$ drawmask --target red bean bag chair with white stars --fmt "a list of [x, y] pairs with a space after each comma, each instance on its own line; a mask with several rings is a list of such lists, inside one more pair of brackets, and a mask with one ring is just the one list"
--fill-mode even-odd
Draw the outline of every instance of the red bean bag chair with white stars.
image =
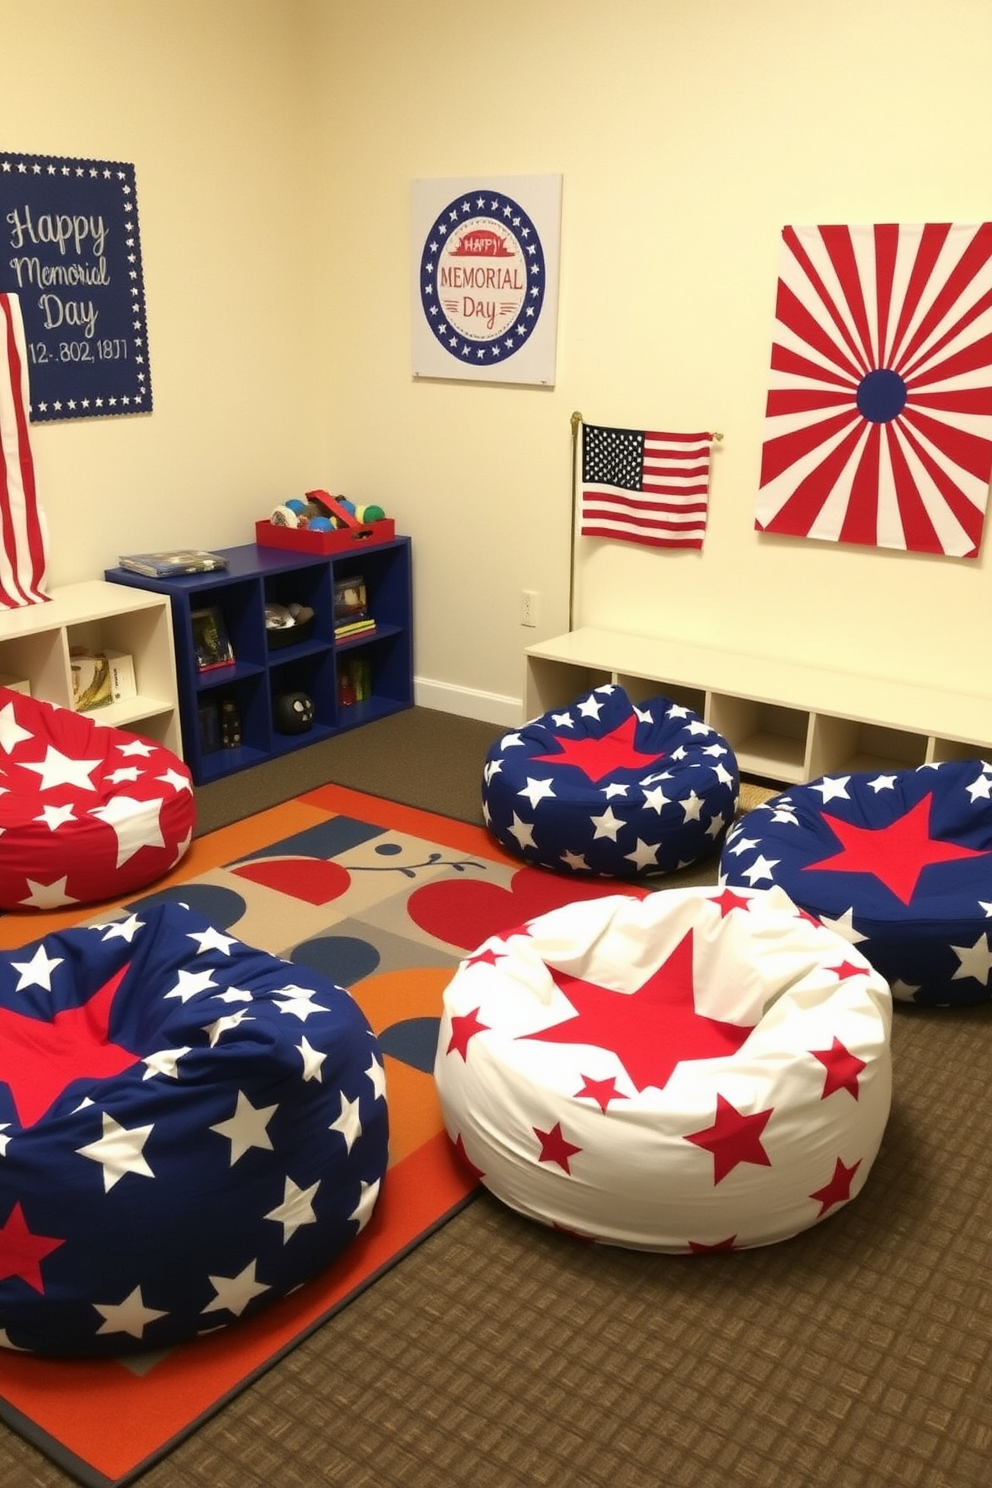
[[852, 941], [889, 983], [894, 999], [944, 1006], [987, 1002], [992, 996], [992, 764], [973, 759], [888, 771], [866, 771], [826, 776], [788, 790], [747, 813], [727, 837], [720, 863], [721, 880], [730, 885], [781, 886], [798, 905]]
[[225, 934], [182, 904], [155, 899], [124, 917], [52, 933], [26, 947], [0, 954], [0, 1347], [60, 1356], [110, 1356], [161, 1349], [249, 1318], [324, 1270], [363, 1230], [375, 1208], [388, 1161], [388, 1116], [382, 1055], [367, 1019], [350, 994], [311, 969], [288, 963]]
[[173, 751], [85, 715], [0, 687], [0, 910], [49, 909], [122, 897], [168, 873], [181, 859], [191, 843], [196, 811], [189, 770]]
[[834, 1214], [862, 1189], [875, 1159], [888, 1117], [891, 1094], [891, 998], [884, 980], [843, 938], [801, 913], [782, 890], [661, 889], [639, 900], [617, 895], [564, 906], [490, 940], [460, 965], [446, 992], [434, 1071], [447, 1130], [462, 1156], [496, 1197], [530, 1218], [588, 1239], [639, 1249], [683, 1253], [755, 1247], [786, 1239]]
[[715, 853], [736, 810], [739, 790], [739, 767], [728, 741], [690, 709], [661, 696], [634, 704], [623, 688], [610, 683], [593, 690], [562, 710], [553, 710], [501, 738], [489, 750], [483, 772], [482, 801], [485, 823], [501, 846], [530, 863], [575, 876], [597, 875], [622, 879], [671, 872]]

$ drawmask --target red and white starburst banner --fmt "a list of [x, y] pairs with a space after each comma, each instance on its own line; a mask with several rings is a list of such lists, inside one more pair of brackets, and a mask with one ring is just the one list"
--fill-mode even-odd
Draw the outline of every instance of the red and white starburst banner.
[[765, 532], [960, 557], [978, 556], [992, 470], [992, 223], [787, 227], [783, 230], [756, 527]]

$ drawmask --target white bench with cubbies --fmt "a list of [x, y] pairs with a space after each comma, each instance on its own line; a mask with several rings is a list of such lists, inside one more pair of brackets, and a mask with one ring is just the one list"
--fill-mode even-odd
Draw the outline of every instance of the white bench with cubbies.
[[900, 768], [949, 759], [992, 756], [992, 694], [949, 692], [886, 678], [788, 662], [680, 641], [584, 627], [533, 645], [525, 651], [525, 711], [528, 719], [566, 705], [586, 690], [610, 682], [621, 685], [635, 701], [661, 693], [693, 709], [732, 744], [743, 774], [787, 785], [842, 771]]

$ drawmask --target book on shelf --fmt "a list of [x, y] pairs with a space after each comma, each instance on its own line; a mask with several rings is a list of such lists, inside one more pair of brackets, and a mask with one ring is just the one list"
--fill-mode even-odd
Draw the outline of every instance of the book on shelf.
[[342, 660], [338, 666], [338, 706], [346, 707], [365, 700], [371, 695], [371, 666], [368, 657], [355, 656]]
[[124, 555], [119, 556], [119, 566], [129, 571], [152, 577], [162, 578], [227, 570], [228, 559], [219, 554], [205, 550], [164, 550], [159, 552]]
[[355, 636], [368, 634], [374, 632], [377, 624], [373, 618], [359, 620], [335, 625], [334, 635], [337, 640], [349, 639]]
[[360, 573], [348, 576], [336, 578], [334, 584], [334, 613], [335, 629], [342, 625], [368, 618], [368, 607], [367, 592], [364, 578]]
[[194, 649], [198, 670], [202, 671], [233, 664], [236, 658], [220, 606], [208, 606], [191, 611], [190, 616]]

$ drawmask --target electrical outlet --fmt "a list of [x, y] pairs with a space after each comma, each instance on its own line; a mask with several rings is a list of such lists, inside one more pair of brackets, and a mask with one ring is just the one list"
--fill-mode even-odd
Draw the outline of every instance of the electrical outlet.
[[520, 622], [523, 627], [537, 627], [538, 598], [537, 591], [523, 590], [521, 598], [521, 605]]

